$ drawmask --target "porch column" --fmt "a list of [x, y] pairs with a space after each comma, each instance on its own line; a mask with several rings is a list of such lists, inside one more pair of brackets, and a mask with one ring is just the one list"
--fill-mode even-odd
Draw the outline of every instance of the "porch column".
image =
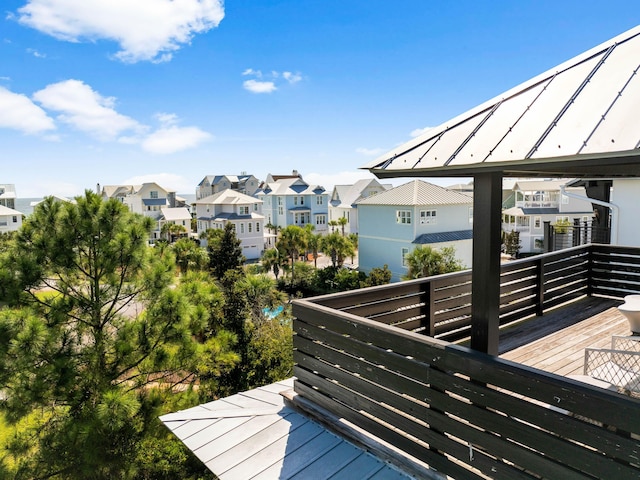
[[471, 348], [492, 355], [498, 355], [499, 316], [501, 224], [502, 190], [502, 173], [498, 172], [491, 173], [481, 173], [474, 175], [473, 226], [472, 292], [472, 303]]

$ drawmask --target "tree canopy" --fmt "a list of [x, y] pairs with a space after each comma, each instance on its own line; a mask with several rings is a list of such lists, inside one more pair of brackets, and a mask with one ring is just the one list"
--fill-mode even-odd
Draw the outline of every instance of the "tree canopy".
[[455, 249], [452, 247], [445, 247], [441, 249], [436, 249], [429, 246], [425, 246], [419, 245], [405, 256], [405, 261], [408, 267], [408, 273], [402, 278], [407, 279], [412, 279], [447, 273], [457, 271], [462, 269], [462, 264], [455, 256]]

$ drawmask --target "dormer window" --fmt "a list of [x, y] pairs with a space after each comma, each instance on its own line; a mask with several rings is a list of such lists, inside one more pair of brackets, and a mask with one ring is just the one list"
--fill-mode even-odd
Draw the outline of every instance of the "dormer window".
[[150, 198], [153, 199], [158, 199], [158, 191], [150, 191]]

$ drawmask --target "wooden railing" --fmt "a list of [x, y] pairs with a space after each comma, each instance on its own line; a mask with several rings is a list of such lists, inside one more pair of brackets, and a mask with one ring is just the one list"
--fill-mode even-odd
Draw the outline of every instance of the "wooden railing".
[[[640, 478], [640, 400], [484, 354], [433, 337], [462, 338], [470, 329], [470, 273], [464, 272], [294, 302], [295, 392], [447, 475], [457, 478], [531, 479], [538, 478], [596, 478], [605, 479]], [[620, 297], [640, 290], [640, 249], [590, 245], [503, 265], [501, 287], [501, 323], [537, 314], [582, 295], [603, 295]]]

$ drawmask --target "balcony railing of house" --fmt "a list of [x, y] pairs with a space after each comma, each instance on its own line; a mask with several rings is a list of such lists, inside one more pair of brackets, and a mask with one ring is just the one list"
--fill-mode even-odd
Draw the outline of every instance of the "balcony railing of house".
[[611, 239], [611, 231], [610, 227], [598, 227], [591, 221], [582, 221], [575, 219], [573, 224], [569, 225], [555, 226], [549, 222], [544, 222], [544, 239], [545, 251], [557, 251], [566, 248], [593, 243], [608, 244]]
[[[295, 390], [298, 394], [452, 478], [538, 479], [543, 478], [582, 479], [640, 478], [640, 400], [449, 343], [469, 336], [471, 325], [471, 272], [465, 271], [423, 279], [294, 301]], [[537, 315], [583, 295], [616, 297], [640, 292], [640, 249], [597, 245], [587, 245], [507, 263], [502, 266], [500, 324], [504, 324]]]

